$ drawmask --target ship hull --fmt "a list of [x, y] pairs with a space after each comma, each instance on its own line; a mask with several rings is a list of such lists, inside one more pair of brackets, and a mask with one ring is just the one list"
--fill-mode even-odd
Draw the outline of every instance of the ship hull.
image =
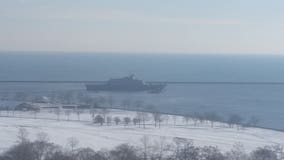
[[151, 93], [160, 93], [164, 89], [166, 85], [164, 84], [150, 84], [138, 86], [117, 86], [113, 85], [113, 86], [102, 84], [86, 84], [86, 89], [89, 91], [94, 91], [98, 92], [101, 91], [118, 92], [141, 92], [145, 91]]

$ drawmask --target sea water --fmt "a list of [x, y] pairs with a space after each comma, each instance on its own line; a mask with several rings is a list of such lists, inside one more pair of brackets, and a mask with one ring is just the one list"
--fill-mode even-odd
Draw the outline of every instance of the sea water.
[[[178, 54], [134, 54], [112, 53], [29, 53], [25, 52], [11, 53], [0, 53], [0, 81], [35, 81], [39, 80], [50, 81], [81, 81], [104, 80], [125, 76], [134, 73], [137, 77], [146, 81], [172, 81], [195, 82], [252, 82], [248, 84], [231, 83], [169, 84], [161, 94], [155, 94], [139, 93], [135, 94], [125, 93], [95, 93], [113, 97], [121, 100], [127, 98], [133, 101], [142, 100], [145, 105], [153, 105], [162, 112], [179, 113], [208, 112], [214, 111], [222, 115], [239, 114], [246, 119], [252, 116], [259, 117], [261, 126], [277, 129], [284, 129], [284, 85], [280, 84], [261, 84], [255, 82], [284, 82], [284, 56], [274, 55], [233, 55], [225, 54], [221, 55], [195, 54], [184, 55]], [[86, 92], [83, 83], [12, 83], [2, 82], [0, 85], [0, 93], [14, 93], [19, 92], [36, 93], [44, 96], [52, 92], [71, 91], [75, 91]]]

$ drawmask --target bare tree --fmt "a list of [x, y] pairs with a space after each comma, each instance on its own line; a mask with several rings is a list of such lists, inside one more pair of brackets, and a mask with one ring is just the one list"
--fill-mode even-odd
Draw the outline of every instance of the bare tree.
[[106, 108], [102, 108], [99, 112], [101, 113], [105, 121], [106, 121], [106, 117], [109, 113], [110, 111]]
[[72, 153], [74, 153], [74, 151], [79, 144], [79, 142], [75, 137], [71, 137], [67, 139], [67, 144], [70, 148]]
[[116, 125], [118, 125], [121, 121], [119, 117], [115, 117], [114, 120]]
[[97, 111], [96, 110], [94, 106], [91, 106], [90, 110], [89, 111], [89, 112], [91, 116], [91, 118], [95, 118], [94, 117]]
[[196, 112], [194, 113], [193, 114], [192, 119], [194, 123], [194, 126], [197, 126], [197, 122], [200, 121], [202, 121], [203, 118], [201, 117], [203, 117], [200, 113]]
[[[34, 116], [34, 119], [37, 119], [37, 114], [41, 111], [38, 109], [36, 109], [32, 111]], [[13, 112], [13, 117], [14, 115], [14, 110]]]
[[141, 125], [142, 118], [142, 114], [139, 110], [138, 112], [137, 110], [135, 119], [137, 119], [139, 127], [140, 129]]
[[183, 116], [183, 117], [187, 125], [188, 125], [189, 120], [191, 119], [191, 115], [190, 114], [186, 114], [184, 115]]
[[[143, 124], [143, 128], [146, 128], [146, 121], [147, 121], [149, 117], [147, 112], [137, 112], [137, 118], [140, 119]], [[140, 127], [140, 124], [139, 125]]]
[[70, 120], [70, 114], [72, 113], [71, 110], [68, 109], [64, 111], [65, 115], [66, 116], [68, 121]]
[[40, 132], [35, 136], [37, 137], [37, 141], [42, 142], [48, 142], [49, 140], [48, 134], [44, 132]]
[[268, 147], [262, 147], [264, 148], [259, 148], [251, 153], [251, 159], [249, 160], [279, 160], [277, 154], [278, 153], [276, 153]]
[[37, 160], [36, 154], [38, 154], [34, 151], [38, 148], [35, 148], [33, 143], [29, 143], [30, 142], [26, 143], [22, 143], [18, 144], [15, 146], [11, 148], [10, 148], [8, 152], [4, 153], [3, 157], [1, 153], [0, 158], [2, 160]]
[[164, 116], [163, 114], [163, 118], [167, 125], [168, 125], [169, 121], [169, 117], [170, 119], [169, 115], [165, 114]]
[[77, 115], [78, 121], [80, 121], [80, 116], [83, 112], [83, 110], [77, 109], [75, 111]]
[[177, 116], [176, 115], [172, 115], [173, 123], [175, 127], [176, 125]]
[[200, 154], [199, 157], [199, 158], [203, 160], [203, 159], [206, 160], [225, 160], [225, 157], [217, 147], [210, 146], [206, 146], [202, 148], [199, 154]]
[[284, 160], [284, 146], [282, 146], [279, 144], [275, 145], [274, 145], [270, 147], [271, 151], [272, 149], [274, 153], [275, 152], [277, 155], [279, 160]]
[[96, 152], [90, 148], [79, 148], [76, 152], [75, 159], [78, 160], [104, 160], [101, 156], [100, 158], [96, 156]]
[[108, 116], [106, 119], [107, 125], [109, 125], [110, 126], [112, 122], [112, 117]]
[[147, 160], [148, 158], [149, 152], [148, 154], [149, 144], [150, 146], [149, 141], [149, 137], [145, 135], [141, 138], [142, 145], [143, 149], [142, 147], [143, 151], [142, 153], [143, 155], [143, 160]]
[[7, 106], [5, 108], [7, 116], [8, 118], [10, 115], [10, 108], [11, 107]]
[[[15, 117], [15, 108], [11, 108], [12, 112], [12, 117]], [[34, 119], [36, 119], [36, 114], [38, 113], [34, 113]], [[34, 111], [37, 112], [37, 110]]]
[[158, 112], [154, 112], [156, 113], [152, 113], [153, 118], [155, 123], [155, 127], [157, 127], [157, 123], [160, 129], [160, 125], [162, 121], [162, 115]]
[[48, 138], [47, 134], [43, 132], [41, 132], [37, 134], [37, 139], [36, 141], [31, 143], [33, 145], [31, 145], [33, 153], [34, 156], [36, 157], [35, 160], [42, 160], [46, 159], [53, 153], [58, 150], [58, 147], [54, 146], [53, 144], [48, 142], [49, 139]]
[[225, 154], [226, 160], [249, 160], [248, 156], [245, 152], [245, 149], [243, 145], [238, 143], [239, 144], [234, 145], [232, 149], [228, 152]]
[[160, 137], [160, 139], [159, 140], [154, 143], [156, 144], [152, 147], [153, 149], [151, 150], [157, 150], [154, 152], [157, 152], [153, 154], [151, 158], [154, 159], [161, 160], [166, 159], [166, 154], [167, 156], [170, 151], [170, 147], [171, 148], [173, 147], [169, 144], [167, 144], [166, 139], [165, 137]]
[[231, 128], [232, 127], [235, 125], [237, 125], [239, 129], [239, 126], [239, 124], [240, 126], [243, 119], [238, 115], [236, 114], [231, 114], [228, 119], [227, 122]]
[[209, 121], [210, 121], [211, 125], [211, 128], [215, 127], [214, 126], [214, 122], [216, 122], [221, 121], [221, 117], [215, 112], [206, 112], [208, 113], [204, 113], [205, 118]]
[[132, 146], [128, 144], [122, 144], [110, 150], [105, 150], [95, 151], [89, 148], [79, 148], [79, 141], [73, 137], [68, 138], [66, 146], [67, 151], [61, 147], [48, 142], [46, 139], [46, 134], [39, 134], [38, 138], [33, 142], [24, 141], [23, 143], [18, 143], [0, 154], [0, 160], [284, 160], [284, 151], [281, 145], [260, 147], [250, 153], [246, 153], [246, 151], [241, 144], [237, 144], [229, 151], [225, 152], [221, 152], [218, 147], [210, 146], [194, 146], [193, 141], [185, 138], [174, 138], [171, 143], [167, 143], [165, 137], [161, 137], [159, 141], [150, 141], [149, 137], [145, 134], [140, 140], [142, 145], [138, 146]]
[[131, 121], [132, 120], [128, 117], [124, 117], [123, 121], [124, 121], [125, 126], [127, 126]]
[[136, 118], [133, 118], [132, 121], [135, 126], [140, 123], [140, 119]]
[[197, 152], [199, 151], [198, 148], [194, 147], [192, 141], [184, 138], [174, 138], [173, 140], [175, 145], [174, 148], [175, 149], [173, 155], [173, 159], [186, 160], [198, 160], [199, 153]]
[[105, 120], [101, 115], [96, 115], [98, 116], [95, 116], [93, 121], [94, 121], [95, 124], [100, 124], [102, 126], [104, 124]]
[[18, 136], [17, 134], [18, 142], [22, 144], [25, 143], [29, 142], [28, 135], [29, 135], [28, 131], [24, 128], [20, 128], [18, 131]]
[[124, 144], [117, 146], [114, 150], [110, 151], [110, 159], [113, 160], [140, 160], [139, 156], [138, 158], [137, 150], [136, 148], [127, 144]]
[[60, 119], [60, 117], [61, 111], [59, 107], [54, 110], [54, 113], [57, 117], [58, 122]]

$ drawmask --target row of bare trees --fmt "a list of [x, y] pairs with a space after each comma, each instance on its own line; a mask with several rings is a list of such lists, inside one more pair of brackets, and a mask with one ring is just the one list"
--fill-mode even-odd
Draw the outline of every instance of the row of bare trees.
[[227, 117], [228, 118], [224, 118], [217, 113], [215, 112], [208, 112], [200, 113], [196, 112], [192, 114], [187, 114], [183, 115], [184, 121], [188, 124], [189, 121], [192, 120], [194, 126], [198, 126], [196, 125], [201, 124], [208, 122], [209, 122], [211, 127], [213, 128], [214, 127], [214, 123], [219, 122], [223, 124], [227, 124], [228, 126], [232, 128], [235, 126], [238, 128], [243, 127], [249, 126], [251, 127], [255, 127], [258, 125], [259, 121], [259, 119], [258, 118], [254, 116], [250, 117], [247, 121], [241, 116], [237, 114], [231, 114], [225, 117]]
[[[84, 109], [62, 109], [58, 108], [50, 110], [50, 112], [55, 114], [57, 120], [70, 120], [70, 116], [72, 116], [74, 121], [75, 120], [81, 121], [81, 114], [89, 112], [90, 117], [95, 123], [111, 125], [113, 121], [117, 125], [121, 123], [128, 125], [131, 121], [135, 125], [145, 128], [148, 122], [153, 122], [155, 127], [161, 127], [161, 123], [168, 124], [170, 117], [175, 127], [177, 118], [183, 116], [183, 121], [188, 126], [190, 121], [192, 125], [197, 126], [202, 124], [209, 123], [212, 128], [213, 128], [216, 122], [221, 122], [219, 123], [226, 124], [232, 128], [236, 126], [239, 129], [246, 126], [255, 127], [258, 125], [259, 121], [258, 117], [253, 116], [247, 120], [237, 114], [230, 114], [224, 118], [215, 112], [203, 112], [205, 113], [194, 112], [193, 114], [175, 115], [171, 115], [163, 114], [159, 112], [152, 106], [152, 111], [145, 112], [140, 109], [136, 112], [136, 116], [133, 118], [127, 117], [121, 118], [123, 117], [116, 117], [112, 118], [110, 112], [109, 108], [96, 108], [92, 107], [88, 110]], [[0, 110], [0, 116], [11, 116], [11, 117], [15, 116], [15, 110]], [[37, 115], [40, 111], [38, 110], [34, 110], [30, 112], [34, 119], [38, 118]], [[66, 118], [61, 118], [63, 114]], [[78, 118], [75, 119], [74, 120], [74, 116]], [[99, 119], [101, 115], [102, 119]]]
[[152, 140], [147, 136], [143, 136], [139, 145], [135, 146], [128, 144], [122, 144], [112, 149], [108, 150], [105, 149], [96, 151], [90, 148], [79, 148], [79, 141], [73, 137], [68, 138], [67, 143], [67, 149], [49, 142], [48, 134], [44, 133], [39, 133], [36, 140], [32, 142], [28, 139], [28, 132], [24, 129], [20, 129], [18, 136], [18, 144], [13, 146], [4, 152], [0, 154], [0, 160], [284, 160], [284, 150], [282, 146], [278, 145], [261, 147], [257, 148], [251, 152], [246, 152], [245, 148], [240, 144], [234, 145], [231, 150], [225, 152], [218, 149], [218, 147], [210, 146], [199, 147], [195, 146], [191, 140], [180, 138], [174, 138], [169, 141], [166, 138], [162, 137], [158, 140]]
[[168, 115], [164, 115], [158, 112], [155, 112], [150, 114], [146, 112], [137, 112], [135, 117], [131, 118], [132, 117], [119, 117], [117, 116], [113, 118], [110, 116], [104, 116], [104, 114], [98, 114], [93, 117], [93, 121], [95, 124], [104, 125], [102, 124], [112, 125], [114, 121], [115, 126], [116, 125], [124, 124], [122, 125], [127, 126], [131, 123], [135, 126], [139, 126], [139, 128], [141, 127], [146, 128], [146, 125], [150, 125], [146, 123], [152, 119], [154, 122], [154, 126], [160, 128], [161, 126], [161, 122], [165, 121], [163, 120], [168, 120], [169, 116]]

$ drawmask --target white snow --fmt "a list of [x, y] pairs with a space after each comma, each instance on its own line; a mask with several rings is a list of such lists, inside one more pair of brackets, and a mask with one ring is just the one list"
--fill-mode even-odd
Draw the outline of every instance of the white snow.
[[[132, 124], [128, 126], [121, 125], [117, 126], [113, 124], [110, 126], [101, 126], [93, 124], [89, 112], [85, 112], [80, 115], [80, 121], [77, 121], [77, 115], [73, 113], [70, 117], [70, 121], [66, 121], [66, 116], [63, 111], [60, 116], [60, 121], [56, 120], [58, 115], [46, 110], [36, 114], [37, 119], [34, 119], [34, 112], [15, 112], [13, 117], [11, 117], [12, 114], [4, 111], [0, 113], [0, 136], [0, 150], [4, 150], [16, 143], [17, 139], [18, 129], [22, 127], [26, 129], [30, 133], [28, 137], [32, 140], [36, 139], [36, 134], [40, 132], [46, 132], [50, 139], [50, 141], [66, 147], [67, 138], [74, 137], [80, 141], [79, 147], [89, 147], [97, 150], [104, 148], [112, 148], [117, 145], [124, 143], [129, 143], [135, 145], [141, 144], [141, 138], [146, 135], [153, 141], [158, 140], [162, 137], [169, 141], [176, 137], [193, 140], [194, 144], [202, 146], [209, 145], [218, 146], [220, 149], [225, 151], [231, 149], [236, 143], [240, 143], [249, 151], [261, 146], [279, 144], [284, 146], [284, 132], [257, 128], [243, 128], [239, 130], [236, 128], [228, 128], [225, 124], [217, 123], [215, 127], [211, 128], [209, 124], [194, 126], [192, 121], [187, 125], [184, 121], [182, 117], [177, 116], [176, 126], [173, 125], [173, 116], [169, 114], [169, 118], [168, 122], [164, 121], [161, 128], [155, 128], [152, 121], [148, 121], [147, 124], [146, 129], [140, 128]], [[137, 114], [131, 111], [111, 110], [108, 116], [115, 117], [115, 116], [124, 117], [133, 117]], [[4, 116], [10, 115], [10, 117], [4, 117]]]

